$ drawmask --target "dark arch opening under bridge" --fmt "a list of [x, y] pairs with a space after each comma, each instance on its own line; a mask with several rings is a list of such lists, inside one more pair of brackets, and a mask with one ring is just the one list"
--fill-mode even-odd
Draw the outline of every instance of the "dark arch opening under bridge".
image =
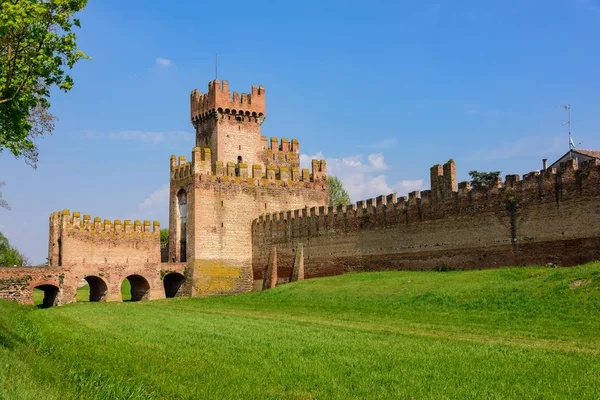
[[182, 295], [182, 289], [185, 282], [185, 278], [182, 274], [175, 272], [171, 272], [164, 276], [163, 281], [165, 292], [165, 297], [170, 298], [177, 297]]

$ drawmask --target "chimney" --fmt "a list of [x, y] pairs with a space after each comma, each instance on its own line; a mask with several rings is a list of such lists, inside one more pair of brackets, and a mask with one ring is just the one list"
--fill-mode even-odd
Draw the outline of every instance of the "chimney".
[[549, 159], [545, 158], [543, 160], [543, 171], [547, 170], [548, 166], [547, 164], [548, 160]]

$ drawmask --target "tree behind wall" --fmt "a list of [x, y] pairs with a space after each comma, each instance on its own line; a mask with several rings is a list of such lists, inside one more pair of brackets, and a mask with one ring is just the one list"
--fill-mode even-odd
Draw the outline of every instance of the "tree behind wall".
[[160, 242], [161, 246], [163, 246], [168, 245], [169, 237], [169, 229], [167, 228], [162, 228], [164, 229], [160, 229]]
[[500, 175], [501, 171], [480, 172], [475, 170], [471, 170], [469, 174], [471, 178], [471, 185], [472, 189], [477, 190], [486, 191], [490, 189], [494, 184], [497, 180]]
[[351, 200], [349, 194], [343, 186], [342, 182], [336, 177], [331, 175], [327, 177], [328, 191], [328, 205], [331, 206], [336, 207], [340, 205], [346, 205], [351, 204]]
[[0, 232], [0, 266], [24, 266], [30, 264], [29, 259], [23, 254], [18, 251], [15, 247], [11, 246], [7, 238]]

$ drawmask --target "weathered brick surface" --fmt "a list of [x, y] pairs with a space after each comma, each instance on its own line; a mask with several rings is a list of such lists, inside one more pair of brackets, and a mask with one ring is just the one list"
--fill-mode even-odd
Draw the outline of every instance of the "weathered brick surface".
[[[325, 179], [292, 180], [268, 179], [262, 176], [244, 178], [227, 176], [218, 171], [203, 171], [178, 178], [176, 169], [171, 181], [170, 259], [181, 260], [179, 241], [182, 237], [176, 233], [180, 231], [177, 194], [184, 190], [187, 197], [187, 252], [186, 257], [193, 282], [192, 296], [200, 296], [245, 292], [252, 289], [252, 221], [265, 211], [326, 204], [327, 200], [327, 188]], [[193, 165], [189, 171], [197, 169]]]
[[58, 291], [62, 284], [64, 277], [61, 272], [55, 268], [41, 267], [0, 267], [0, 299], [16, 301], [22, 304], [33, 304], [33, 298], [32, 294], [33, 288], [40, 286], [54, 286]]
[[[183, 157], [171, 157], [169, 259], [174, 260], [187, 260], [192, 297], [245, 292], [252, 289], [253, 282], [251, 222], [262, 213], [308, 206], [320, 206], [327, 204], [326, 166], [324, 161], [313, 161], [312, 170], [299, 170], [299, 144], [297, 140], [260, 137], [260, 128], [266, 114], [264, 88], [253, 86], [251, 95], [231, 96], [227, 81], [215, 81], [209, 83], [208, 93], [192, 92], [191, 110], [192, 122], [196, 130], [196, 143], [190, 163]], [[179, 204], [184, 197], [186, 205], [186, 224], [182, 221]], [[186, 255], [182, 255], [182, 240], [186, 243], [185, 249]]]
[[456, 185], [453, 171], [445, 185], [443, 174], [439, 175], [437, 166], [432, 169], [432, 190], [396, 200], [394, 195], [358, 202], [356, 206], [334, 208], [318, 208], [282, 213], [286, 218], [274, 219], [272, 215], [262, 216], [253, 222], [253, 266], [255, 279], [262, 279], [268, 260], [269, 249], [276, 244], [280, 277], [289, 274], [298, 243], [303, 243], [306, 277], [313, 277], [340, 274], [346, 272], [397, 269], [429, 269], [443, 265], [456, 268], [486, 268], [515, 265], [541, 265], [552, 262], [565, 266], [600, 259], [600, 165], [595, 161], [578, 168], [571, 163], [558, 174], [551, 170], [527, 174], [522, 182], [518, 176], [508, 176], [505, 183], [485, 193], [468, 190], [468, 184], [460, 183], [458, 192], [452, 187]]
[[[32, 290], [37, 287], [51, 291], [57, 289], [55, 305], [67, 304], [76, 301], [76, 291], [82, 279], [86, 279], [90, 285], [92, 301], [122, 301], [121, 286], [124, 279], [130, 279], [134, 290], [141, 299], [157, 299], [166, 297], [162, 279], [169, 273], [185, 274], [185, 264], [160, 264], [160, 239], [158, 222], [152, 227], [149, 221], [136, 221], [132, 224], [128, 221], [101, 221], [98, 217], [92, 220], [88, 215], [81, 218], [78, 212], [72, 214], [67, 210], [50, 214], [48, 268], [34, 267], [0, 268], [0, 291], [0, 298], [18, 301], [25, 304], [32, 304]], [[21, 283], [24, 278], [27, 282], [27, 286]]]

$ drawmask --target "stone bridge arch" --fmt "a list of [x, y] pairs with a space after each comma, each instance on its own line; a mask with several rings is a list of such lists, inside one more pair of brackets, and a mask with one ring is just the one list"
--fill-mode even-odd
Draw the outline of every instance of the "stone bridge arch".
[[178, 272], [168, 272], [163, 278], [163, 284], [165, 292], [165, 297], [168, 298], [178, 297], [183, 295], [183, 287], [186, 279], [185, 279], [184, 275]]
[[33, 290], [36, 289], [42, 290], [44, 293], [44, 297], [42, 303], [39, 307], [46, 308], [56, 306], [60, 304], [61, 296], [60, 283], [55, 280], [35, 280], [30, 283], [29, 287], [31, 292], [31, 297], [33, 301]]
[[121, 282], [126, 279], [129, 281], [131, 288], [131, 301], [150, 300], [150, 292], [151, 288], [149, 282], [150, 280], [141, 275], [137, 274], [131, 274], [122, 279]]
[[95, 275], [89, 275], [84, 277], [84, 278], [88, 283], [90, 289], [89, 300], [91, 302], [102, 302], [107, 301], [108, 291], [108, 284], [104, 279], [99, 276]]

